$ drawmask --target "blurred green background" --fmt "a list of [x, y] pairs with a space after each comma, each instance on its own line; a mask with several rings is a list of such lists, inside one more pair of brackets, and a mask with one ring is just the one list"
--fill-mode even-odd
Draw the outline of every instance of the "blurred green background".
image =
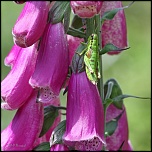
[[[136, 1], [131, 7], [125, 10], [127, 25], [128, 43], [131, 48], [116, 56], [103, 55], [103, 76], [104, 82], [110, 78], [115, 78], [119, 83], [122, 89], [124, 94], [128, 94], [133, 95], [144, 97], [151, 97], [151, 78], [151, 63], [150, 65], [151, 57], [151, 10], [151, 1]], [[129, 136], [135, 151], [147, 151], [151, 150], [151, 100], [147, 100], [132, 98], [128, 98], [124, 100], [128, 116], [129, 130]], [[4, 59], [13, 46], [12, 29], [13, 26], [24, 5], [18, 5], [11, 1], [7, 2], [2, 0], [1, 5], [1, 63], [1, 67], [2, 71], [1, 80], [3, 80], [10, 70], [10, 67], [4, 66]], [[3, 130], [9, 123], [13, 117], [16, 111], [9, 111], [1, 110], [1, 130]], [[62, 105], [66, 105], [66, 96], [61, 96]], [[130, 1], [123, 1], [123, 5], [128, 5]]]

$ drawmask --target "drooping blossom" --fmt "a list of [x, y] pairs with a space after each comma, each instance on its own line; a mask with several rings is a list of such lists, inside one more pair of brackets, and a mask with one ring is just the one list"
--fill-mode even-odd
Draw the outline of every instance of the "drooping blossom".
[[[2, 108], [8, 110], [14, 110], [18, 108], [24, 104], [25, 103], [32, 92], [33, 88], [29, 85], [29, 79], [31, 76], [35, 68], [35, 66], [37, 55], [37, 44], [35, 44], [27, 48], [22, 48], [19, 52], [15, 62], [12, 69], [11, 70], [1, 83], [1, 97], [4, 102], [1, 107]], [[11, 62], [11, 59], [10, 60]]]
[[101, 1], [70, 1], [70, 4], [72, 9], [74, 13], [75, 14], [82, 18], [90, 18], [99, 13], [101, 9], [102, 5], [103, 2]]
[[94, 150], [99, 151], [97, 150], [102, 150], [103, 145], [105, 144], [104, 139], [104, 116], [102, 102], [96, 85], [93, 85], [88, 79], [85, 72], [81, 72], [81, 73], [72, 74], [69, 81], [68, 90], [67, 102], [66, 129], [63, 139], [64, 144], [77, 150], [85, 151], [86, 150]]
[[[125, 106], [123, 106], [123, 109], [120, 109], [119, 109], [112, 104], [107, 108], [106, 117], [106, 122], [108, 122], [113, 119], [120, 115], [122, 113], [122, 115], [121, 116], [118, 121], [118, 125], [114, 133], [110, 136], [106, 137], [107, 149], [110, 151], [117, 151], [121, 148], [122, 150], [129, 151], [133, 150], [131, 145], [132, 144], [128, 142], [129, 138], [129, 134], [128, 123], [126, 111]], [[123, 110], [124, 110], [123, 114], [122, 112]]]
[[44, 117], [43, 103], [37, 103], [36, 100], [37, 95], [37, 91], [33, 90], [32, 94], [31, 95], [27, 100], [24, 105], [19, 108], [16, 113], [13, 119], [10, 123], [1, 133], [1, 145], [2, 151], [25, 151], [32, 150], [34, 142], [38, 137], [42, 128], [43, 121]]
[[[107, 43], [111, 43], [115, 45], [117, 47], [121, 49], [125, 49], [128, 45], [127, 38], [127, 33], [126, 20], [124, 10], [119, 10], [112, 20], [108, 20], [104, 21], [104, 22], [101, 28], [102, 47], [104, 47]], [[101, 17], [107, 11], [114, 10], [112, 9], [118, 8], [122, 8], [122, 1], [103, 1], [102, 7], [101, 10]], [[120, 53], [120, 51], [116, 50], [115, 51], [111, 51], [107, 53], [110, 55], [112, 55]]]
[[15, 44], [21, 47], [28, 47], [32, 45], [38, 41], [42, 35], [46, 26], [48, 17], [50, 1], [26, 1], [26, 2], [23, 9], [16, 22], [12, 30], [13, 37], [14, 41]]
[[38, 56], [36, 64], [35, 70], [29, 81], [29, 82], [33, 88], [40, 88], [40, 96], [39, 100], [45, 102], [49, 101], [59, 95], [60, 91], [65, 80], [68, 72], [69, 61], [68, 60], [68, 52], [66, 34], [65, 36], [63, 24], [60, 22], [56, 24], [54, 24], [48, 23], [45, 29], [44, 34], [41, 41], [39, 50], [38, 51]]
[[11, 68], [12, 68], [18, 56], [18, 55], [22, 48], [16, 45], [13, 45], [12, 49], [10, 51], [7, 56], [6, 56], [4, 60], [4, 64], [7, 66], [11, 66]]
[[50, 151], [69, 151], [68, 147], [66, 145], [62, 144], [56, 144], [50, 147]]

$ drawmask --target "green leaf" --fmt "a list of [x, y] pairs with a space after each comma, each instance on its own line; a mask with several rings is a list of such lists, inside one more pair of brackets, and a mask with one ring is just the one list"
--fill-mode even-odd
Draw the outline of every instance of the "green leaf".
[[112, 10], [105, 12], [101, 18], [101, 23], [102, 25], [105, 20], [112, 20], [117, 13], [117, 12], [126, 8], [129, 8], [134, 2], [135, 1], [131, 2], [128, 6], [125, 6], [120, 8], [116, 8]]
[[44, 142], [35, 147], [34, 148], [32, 151], [50, 151], [50, 143], [48, 142]]
[[84, 56], [79, 54], [81, 54], [81, 52], [87, 47], [83, 44], [85, 43], [81, 43], [77, 49], [72, 59], [72, 61], [71, 68], [73, 73], [79, 73], [85, 70], [84, 65]]
[[69, 8], [70, 2], [68, 1], [55, 1], [54, 5], [52, 7], [49, 12], [49, 21], [53, 24], [60, 22], [63, 20], [64, 14]]
[[61, 144], [62, 142], [62, 137], [65, 131], [66, 127], [66, 120], [64, 120], [60, 122], [53, 131], [50, 139], [50, 147], [55, 144]]
[[124, 49], [116, 47], [114, 44], [110, 43], [109, 43], [105, 45], [100, 52], [100, 55], [104, 54], [111, 51], [119, 51], [120, 52], [128, 49], [131, 47], [123, 48]]
[[118, 122], [122, 115], [124, 111], [124, 109], [119, 115], [110, 121], [106, 123], [106, 125], [105, 129], [106, 127], [105, 132], [105, 136], [108, 137], [106, 136], [111, 136], [115, 131], [118, 125]]
[[53, 125], [54, 121], [58, 115], [58, 109], [55, 107], [51, 105], [49, 106], [44, 107], [44, 120], [42, 129], [40, 134], [39, 137], [42, 137], [49, 129], [52, 125]]
[[71, 35], [75, 37], [84, 38], [86, 37], [85, 33], [78, 29], [77, 29], [70, 27], [69, 28], [67, 32], [67, 34]]
[[70, 3], [68, 3], [66, 11], [64, 13], [64, 27], [65, 33], [67, 33], [69, 26], [70, 22], [70, 18], [71, 10]]
[[[122, 99], [117, 101], [112, 98], [114, 98], [120, 95], [122, 95], [122, 91], [118, 83], [115, 79], [112, 78], [108, 80], [107, 81], [104, 85], [104, 95], [108, 100], [109, 98], [113, 101], [110, 103], [113, 103], [118, 109], [122, 109], [123, 107], [122, 108], [123, 104], [123, 100]], [[111, 87], [110, 90], [113, 90], [111, 91], [110, 92], [109, 94], [109, 90], [108, 92], [109, 88], [110, 87]], [[104, 102], [106, 105], [106, 100]]]
[[116, 98], [115, 96], [112, 100], [114, 101], [112, 102], [118, 102], [124, 99], [125, 98], [131, 97], [135, 98], [144, 99], [151, 99], [147, 97], [140, 97], [131, 95], [123, 94], [118, 96]]
[[102, 23], [106, 20], [112, 20], [118, 11], [124, 9], [122, 8], [118, 8], [105, 12], [101, 18], [101, 23]]

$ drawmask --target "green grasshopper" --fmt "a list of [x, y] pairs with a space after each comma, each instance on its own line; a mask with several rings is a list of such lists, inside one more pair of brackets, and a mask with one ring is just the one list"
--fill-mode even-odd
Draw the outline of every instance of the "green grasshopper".
[[97, 85], [98, 78], [102, 77], [100, 75], [99, 60], [98, 44], [98, 38], [97, 34], [93, 34], [91, 35], [90, 35], [88, 39], [88, 43], [87, 44], [83, 43], [81, 43], [87, 45], [87, 47], [82, 51], [80, 55], [84, 53], [85, 53], [84, 56], [85, 69], [88, 79], [95, 85]]

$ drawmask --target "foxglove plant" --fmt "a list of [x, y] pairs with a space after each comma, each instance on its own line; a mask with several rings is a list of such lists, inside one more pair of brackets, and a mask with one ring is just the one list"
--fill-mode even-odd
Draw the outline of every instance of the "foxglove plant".
[[[5, 109], [9, 110], [13, 110], [17, 109], [25, 103], [32, 92], [33, 89], [32, 88], [29, 84], [29, 79], [31, 76], [34, 70], [37, 56], [37, 51], [36, 53], [37, 47], [37, 43], [27, 48], [25, 48], [13, 47], [10, 53], [7, 57], [7, 61], [5, 59], [5, 63], [7, 62], [7, 64], [12, 64], [13, 66], [11, 70], [1, 83], [1, 96], [4, 103], [2, 103], [2, 108]], [[11, 59], [11, 55], [12, 53], [12, 57]]]
[[33, 90], [31, 95], [27, 100], [25, 104], [18, 109], [13, 119], [10, 123], [1, 133], [1, 143], [2, 151], [15, 151], [22, 150], [20, 151], [27, 150], [32, 150], [35, 139], [37, 139], [42, 128], [43, 120], [44, 116], [43, 109], [43, 104], [41, 103], [36, 103], [37, 91]]
[[126, 110], [124, 104], [122, 109], [118, 109], [117, 107], [112, 104], [107, 108], [106, 118], [106, 122], [109, 122], [119, 116], [120, 117], [118, 121], [118, 125], [116, 129], [112, 135], [111, 136], [107, 136], [106, 141], [107, 145], [107, 149], [111, 150], [112, 151], [116, 151], [120, 150], [120, 146], [122, 150], [127, 151], [131, 151], [133, 150], [131, 146], [128, 142], [129, 138], [128, 119], [127, 121], [127, 117]]
[[[26, 1], [25, 5], [12, 30], [14, 42], [15, 43], [10, 52], [5, 59], [4, 64], [11, 67], [11, 71], [1, 83], [2, 88], [1, 95], [3, 102], [0, 106], [6, 110], [13, 110], [18, 109], [11, 123], [1, 132], [2, 140], [1, 146], [3, 151], [12, 150], [16, 151], [20, 150], [49, 151], [69, 151], [73, 150], [88, 151], [97, 151], [126, 150], [131, 151], [133, 150], [129, 137], [128, 121], [125, 107], [121, 100], [127, 97], [134, 97], [127, 95], [123, 95], [116, 82], [103, 85], [102, 62], [102, 56], [104, 53], [113, 54], [118, 54], [127, 47], [127, 35], [125, 15], [123, 9], [128, 7], [122, 7], [122, 1], [67, 1], [63, 2], [59, 1]], [[61, 106], [59, 95], [64, 88], [64, 96], [67, 92], [67, 103], [65, 108]], [[70, 14], [72, 10], [75, 15], [70, 28]], [[61, 114], [66, 114], [66, 119], [62, 121]], [[59, 110], [66, 110], [66, 113], [63, 113]], [[18, 4], [25, 2], [14, 1]]]
[[27, 1], [25, 4], [23, 9], [14, 26], [12, 30], [13, 37], [14, 41], [15, 44], [21, 47], [28, 47], [32, 45], [38, 41], [42, 35], [44, 31], [45, 27], [47, 23], [49, 8], [50, 2], [48, 1]]
[[102, 102], [98, 91], [97, 87], [94, 85], [88, 80], [85, 72], [81, 72], [83, 73], [74, 74], [70, 77], [70, 81], [68, 87], [67, 107], [66, 124], [66, 130], [63, 139], [64, 144], [73, 148], [76, 150], [86, 151], [90, 150], [94, 151], [95, 150], [101, 150], [103, 145], [105, 144], [104, 137], [104, 118]]
[[[39, 93], [41, 94], [40, 99], [41, 100], [46, 102], [52, 98], [54, 98], [59, 95], [61, 89], [64, 81], [66, 78], [68, 71], [68, 67], [69, 63], [68, 58], [68, 54], [67, 41], [66, 36], [64, 32], [64, 28], [62, 23], [52, 24], [48, 23], [46, 27], [41, 41], [39, 50], [38, 51], [38, 55], [36, 65], [34, 72], [29, 81], [32, 87], [36, 88], [40, 88], [43, 93]], [[50, 91], [50, 94], [46, 93]]]
[[[119, 48], [123, 50], [124, 49], [128, 46], [127, 37], [127, 33], [126, 20], [124, 12], [124, 10], [122, 9], [116, 14], [112, 20], [106, 20], [103, 24], [101, 28], [102, 34], [101, 32], [102, 43], [102, 47], [104, 47], [107, 43], [111, 43], [118, 47]], [[102, 17], [105, 12], [118, 8], [122, 8], [122, 1], [104, 1], [102, 5], [101, 12], [100, 11], [101, 17]], [[122, 51], [116, 50], [115, 50], [108, 52], [109, 55], [113, 55], [118, 54]]]

